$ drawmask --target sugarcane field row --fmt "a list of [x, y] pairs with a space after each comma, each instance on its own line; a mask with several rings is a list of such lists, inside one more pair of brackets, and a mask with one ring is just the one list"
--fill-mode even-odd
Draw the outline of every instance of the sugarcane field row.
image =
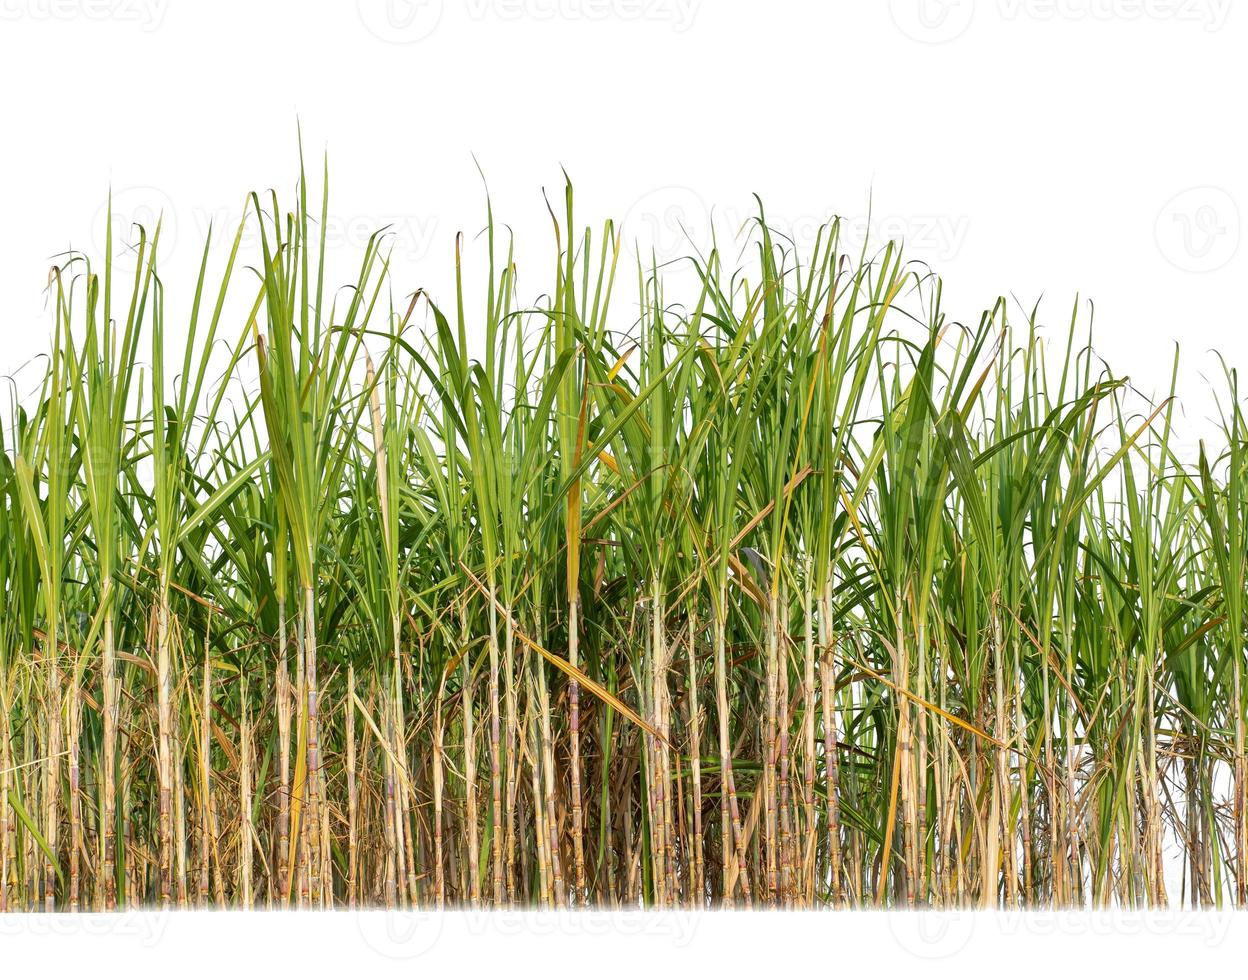
[[1245, 906], [1248, 902], [1248, 757], [1245, 750], [1248, 430], [1234, 366], [1215, 364], [1218, 438], [1194, 443], [1181, 434], [1180, 392], [1147, 399], [1097, 356], [1089, 306], [1073, 298], [1030, 311], [1002, 298], [965, 323], [943, 310], [940, 281], [893, 242], [851, 247], [834, 220], [803, 250], [773, 232], [761, 208], [740, 242], [659, 264], [612, 223], [578, 226], [570, 185], [554, 196], [548, 266], [520, 288], [509, 233], [491, 214], [474, 246], [440, 258], [457, 285], [441, 297], [396, 280], [383, 230], [360, 249], [352, 282], [326, 280], [327, 175], [318, 168], [288, 195], [253, 194], [241, 224], [207, 234], [190, 293], [166, 297], [156, 224], [102, 251], [58, 257], [47, 284], [48, 355], [8, 377], [0, 433], [0, 911], [92, 911], [130, 908], [571, 907], [737, 908]]

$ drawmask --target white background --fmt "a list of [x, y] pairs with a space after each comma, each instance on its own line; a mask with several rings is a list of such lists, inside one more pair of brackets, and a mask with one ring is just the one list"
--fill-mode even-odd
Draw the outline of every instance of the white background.
[[[1248, 12], [1224, 0], [886, 0], [745, 3], [716, 0], [346, 0], [337, 3], [158, 0], [0, 0], [0, 374], [16, 373], [47, 346], [50, 320], [44, 288], [57, 254], [72, 246], [99, 255], [111, 186], [118, 234], [164, 213], [164, 271], [173, 308], [183, 303], [208, 224], [232, 225], [251, 189], [277, 188], [288, 207], [297, 170], [296, 120], [312, 167], [329, 151], [333, 261], [349, 279], [350, 261], [378, 225], [394, 229], [396, 294], [422, 286], [446, 296], [456, 232], [474, 238], [485, 222], [484, 172], [497, 217], [516, 231], [522, 294], [548, 289], [555, 246], [542, 189], [560, 206], [563, 166], [576, 184], [578, 219], [596, 226], [613, 217], [662, 259], [707, 240], [711, 223], [730, 232], [751, 215], [756, 191], [774, 222], [807, 243], [817, 221], [839, 212], [857, 233], [904, 236], [908, 254], [942, 273], [950, 315], [971, 322], [1002, 293], [1028, 308], [1043, 296], [1042, 319], [1061, 340], [1075, 299], [1096, 301], [1097, 350], [1148, 395], [1167, 385], [1174, 341], [1184, 345], [1181, 385], [1190, 433], [1214, 407], [1203, 378], [1218, 375], [1214, 348], [1239, 365], [1248, 363], [1243, 294], [1248, 253], [1240, 238], [1248, 187], [1243, 99], [1248, 90]], [[454, 920], [430, 949], [401, 923], [303, 918], [129, 920], [98, 928], [9, 923], [2, 933], [4, 967], [61, 952], [95, 972], [103, 956], [134, 973], [152, 948], [192, 975], [263, 963], [271, 969], [294, 963], [343, 976], [354, 956], [362, 967], [547, 975], [573, 969], [623, 977], [661, 965], [665, 971], [799, 969], [782, 951], [799, 950], [841, 970], [934, 950], [952, 970], [1046, 970], [1055, 951], [1125, 968], [1131, 959], [1169, 973], [1225, 935], [1220, 923], [1184, 919], [989, 921], [961, 916], [953, 921], [772, 917], [742, 930], [735, 920], [704, 917], [688, 942], [672, 919], [490, 922]]]

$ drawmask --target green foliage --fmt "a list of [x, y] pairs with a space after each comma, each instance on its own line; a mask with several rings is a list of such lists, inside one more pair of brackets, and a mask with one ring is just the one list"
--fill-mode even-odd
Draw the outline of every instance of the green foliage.
[[939, 280], [905, 261], [898, 243], [850, 252], [833, 220], [806, 253], [785, 244], [758, 210], [746, 269], [726, 272], [720, 250], [689, 260], [697, 285], [680, 303], [666, 293], [666, 272], [636, 255], [636, 312], [612, 308], [623, 238], [613, 224], [578, 233], [568, 184], [552, 288], [529, 306], [517, 293], [513, 249], [488, 213], [484, 302], [467, 298], [458, 246], [454, 297], [394, 296], [385, 231], [371, 237], [347, 289], [325, 291], [328, 184], [316, 201], [301, 167], [293, 212], [258, 194], [224, 248], [207, 236], [175, 366], [156, 254], [161, 229], [138, 230], [133, 280], [117, 283], [111, 238], [99, 277], [83, 255], [53, 271], [53, 341], [37, 401], [12, 400], [0, 431], [0, 908], [103, 908], [139, 902], [324, 905], [486, 902], [700, 905], [1246, 903], [1245, 592], [1248, 569], [1248, 428], [1234, 370], [1224, 372], [1222, 444], [1184, 459], [1175, 432], [1176, 395], [1150, 406], [1095, 359], [1077, 305], [1057, 335], [999, 299], [969, 327], [945, 313]]

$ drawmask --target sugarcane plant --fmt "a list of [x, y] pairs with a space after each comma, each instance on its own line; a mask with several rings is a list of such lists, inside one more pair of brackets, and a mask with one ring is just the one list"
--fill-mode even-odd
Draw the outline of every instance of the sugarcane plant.
[[1235, 369], [1222, 365], [1219, 436], [1185, 452], [1177, 388], [1151, 401], [1098, 357], [1084, 304], [1051, 330], [1040, 313], [998, 298], [965, 324], [947, 311], [939, 279], [892, 242], [851, 246], [838, 218], [800, 248], [772, 227], [763, 208], [726, 248], [691, 249], [676, 276], [612, 222], [580, 228], [569, 182], [554, 217], [550, 289], [521, 295], [513, 244], [487, 202], [483, 235], [454, 243], [454, 292], [441, 298], [398, 281], [385, 228], [370, 237], [347, 286], [327, 284], [328, 169], [310, 181], [302, 159], [289, 211], [274, 192], [249, 195], [238, 227], [206, 235], [191, 293], [169, 302], [158, 259], [161, 227], [135, 228], [99, 255], [67, 254], [49, 274], [50, 355], [12, 371], [0, 437], [0, 911], [189, 907], [825, 907], [1244, 906], [1248, 899], [1248, 773], [1245, 606], [1248, 571], [1248, 426]]

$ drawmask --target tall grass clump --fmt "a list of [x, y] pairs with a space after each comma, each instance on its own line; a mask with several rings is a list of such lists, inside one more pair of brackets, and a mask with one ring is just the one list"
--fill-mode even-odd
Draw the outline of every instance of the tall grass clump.
[[135, 229], [124, 275], [110, 237], [103, 257], [63, 256], [49, 278], [51, 354], [13, 379], [0, 442], [0, 910], [106, 910], [125, 907], [576, 906], [1243, 906], [1248, 899], [1245, 714], [1248, 428], [1234, 370], [1223, 371], [1220, 442], [1182, 451], [1175, 394], [1151, 404], [1096, 357], [1080, 306], [1055, 334], [998, 300], [970, 325], [945, 314], [939, 281], [890, 244], [851, 249], [835, 219], [797, 251], [758, 215], [739, 269], [718, 250], [687, 259], [694, 286], [677, 299], [670, 274], [627, 245], [613, 223], [578, 231], [569, 186], [553, 238], [550, 287], [534, 302], [519, 295], [511, 245], [490, 216], [475, 267], [456, 246], [454, 294], [435, 298], [395, 282], [384, 232], [372, 237], [347, 288], [325, 282], [328, 199], [301, 174], [290, 211], [273, 195], [252, 195], [240, 226], [207, 236], [191, 293], [168, 305], [157, 259], [161, 228]]

